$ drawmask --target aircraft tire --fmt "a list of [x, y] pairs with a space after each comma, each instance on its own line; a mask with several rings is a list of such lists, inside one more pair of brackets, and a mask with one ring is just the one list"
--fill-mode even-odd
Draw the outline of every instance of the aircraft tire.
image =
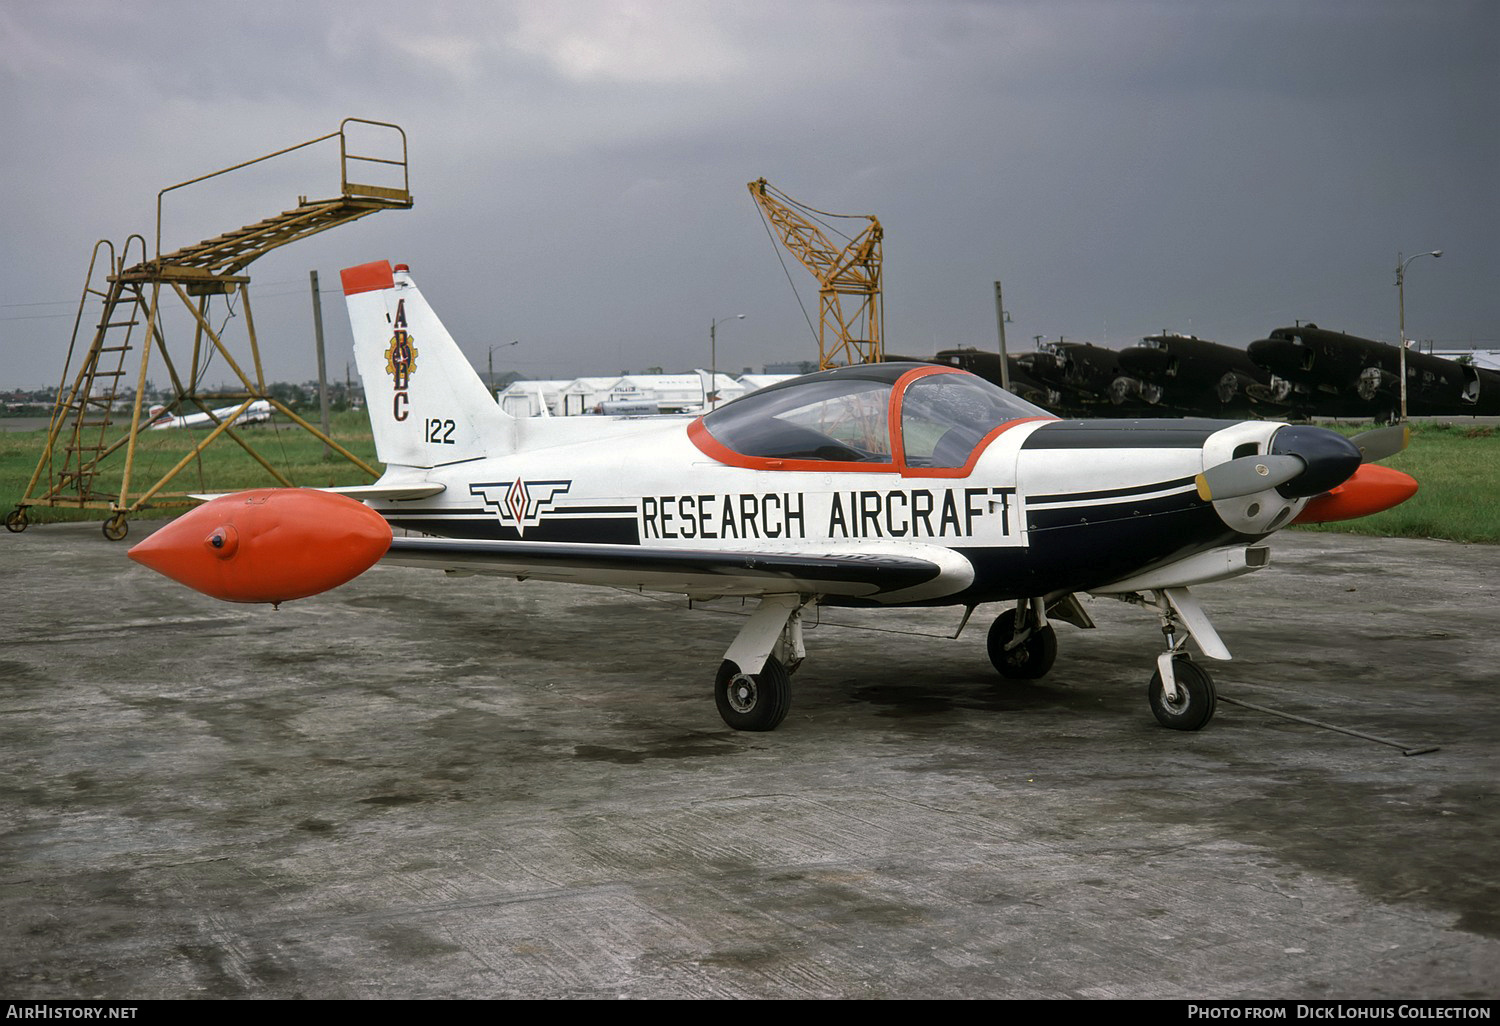
[[127, 536], [129, 528], [128, 521], [124, 515], [116, 515], [104, 521], [102, 527], [102, 531], [106, 539], [113, 541], [121, 541]]
[[727, 660], [723, 662], [716, 677], [715, 690], [716, 705], [725, 723], [733, 729], [749, 731], [769, 731], [775, 729], [785, 717], [790, 708], [790, 675], [781, 662], [772, 656], [767, 659], [761, 672], [753, 675], [741, 674], [737, 665]]
[[1012, 679], [1038, 679], [1045, 676], [1055, 662], [1057, 651], [1056, 632], [1050, 624], [1036, 631], [1022, 644], [1006, 652], [1006, 647], [1017, 632], [1015, 625], [1015, 609], [1009, 609], [999, 615], [990, 628], [987, 638], [987, 651], [993, 666], [1004, 677]]
[[1178, 700], [1170, 703], [1166, 700], [1164, 684], [1159, 672], [1153, 674], [1148, 689], [1148, 697], [1153, 714], [1161, 725], [1173, 729], [1187, 731], [1199, 730], [1211, 720], [1216, 710], [1216, 690], [1211, 677], [1206, 671], [1185, 656], [1174, 659], [1174, 675], [1179, 693]]

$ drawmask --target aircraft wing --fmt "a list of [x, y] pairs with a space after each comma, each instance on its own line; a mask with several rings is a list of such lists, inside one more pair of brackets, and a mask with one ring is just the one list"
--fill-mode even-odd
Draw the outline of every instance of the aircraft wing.
[[383, 563], [443, 569], [453, 572], [489, 574], [680, 593], [697, 597], [794, 593], [867, 597], [878, 602], [893, 593], [933, 589], [937, 594], [959, 589], [972, 580], [973, 566], [952, 551], [936, 549], [917, 555], [867, 552], [818, 554], [763, 551], [719, 551], [645, 547], [634, 545], [594, 545], [395, 537]]

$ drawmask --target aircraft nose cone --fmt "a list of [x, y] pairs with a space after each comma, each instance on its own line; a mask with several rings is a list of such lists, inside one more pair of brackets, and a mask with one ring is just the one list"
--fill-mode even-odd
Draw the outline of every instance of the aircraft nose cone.
[[1357, 445], [1344, 436], [1328, 429], [1307, 425], [1289, 425], [1278, 430], [1273, 437], [1270, 449], [1271, 455], [1293, 455], [1305, 461], [1306, 469], [1279, 487], [1278, 491], [1287, 498], [1308, 497], [1326, 492], [1348, 480], [1361, 465], [1362, 455]]

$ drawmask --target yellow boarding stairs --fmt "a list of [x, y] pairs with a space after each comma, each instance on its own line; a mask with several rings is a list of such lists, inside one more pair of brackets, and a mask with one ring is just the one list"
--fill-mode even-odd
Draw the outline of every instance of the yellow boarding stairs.
[[[114, 541], [126, 536], [128, 516], [144, 508], [194, 505], [188, 495], [163, 489], [219, 437], [230, 437], [285, 487], [293, 484], [233, 426], [252, 403], [263, 400], [373, 478], [378, 472], [268, 393], [250, 308], [248, 265], [271, 250], [380, 211], [411, 208], [405, 132], [394, 124], [348, 118], [337, 131], [164, 189], [158, 195], [156, 258], [145, 259], [146, 242], [139, 234], [130, 236], [118, 257], [112, 244], [103, 240], [94, 247], [43, 452], [21, 501], [4, 521], [11, 531], [25, 530], [32, 506], [107, 510], [103, 533]], [[332, 199], [310, 201], [305, 197], [280, 214], [161, 255], [162, 200], [173, 191], [336, 138], [340, 141], [341, 193]], [[208, 414], [214, 428], [162, 478], [132, 494], [131, 483], [143, 421], [142, 404], [153, 351], [164, 363], [173, 386], [172, 412], [191, 406]], [[209, 298], [238, 292], [248, 335], [249, 370], [238, 362], [207, 318]], [[161, 297], [165, 291], [176, 295], [191, 314], [195, 326], [188, 374], [180, 374], [161, 329]], [[215, 353], [230, 367], [239, 387], [211, 392], [198, 389], [199, 374]], [[79, 334], [92, 300], [102, 309], [89, 346], [69, 379]], [[350, 126], [356, 126], [361, 139], [380, 138], [393, 154], [399, 140], [399, 158], [351, 153]], [[351, 167], [399, 183], [374, 185], [350, 181]], [[212, 402], [238, 404], [223, 420], [213, 412]], [[126, 382], [132, 367], [127, 355], [139, 351], [134, 388]], [[94, 282], [101, 255], [107, 265], [103, 289]], [[111, 457], [124, 449], [123, 469], [116, 478]]]

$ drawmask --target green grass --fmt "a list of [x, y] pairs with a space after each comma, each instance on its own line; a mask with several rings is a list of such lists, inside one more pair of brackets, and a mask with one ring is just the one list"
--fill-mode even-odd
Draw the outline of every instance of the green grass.
[[[1417, 479], [1420, 491], [1405, 503], [1373, 516], [1322, 525], [1311, 525], [1298, 529], [1393, 537], [1431, 538], [1494, 544], [1500, 543], [1500, 432], [1486, 425], [1414, 422], [1410, 448], [1382, 462]], [[1351, 435], [1367, 428], [1339, 428]]]
[[[294, 484], [314, 486], [367, 484], [372, 478], [336, 453], [325, 460], [323, 443], [283, 417], [272, 424], [241, 428], [242, 437], [266, 460]], [[278, 486], [278, 482], [233, 440], [220, 436], [163, 488], [168, 493], [233, 491], [249, 488]], [[131, 478], [131, 500], [158, 481], [206, 436], [203, 430], [146, 431], [140, 437]], [[46, 430], [0, 433], [0, 512], [9, 513], [22, 498], [46, 444]], [[376, 468], [372, 433], [363, 412], [346, 412], [333, 415], [331, 435], [337, 442]], [[104, 520], [108, 511], [37, 505], [26, 510], [31, 523]], [[113, 493], [119, 490], [125, 460], [123, 447], [103, 463], [95, 485], [99, 490]], [[170, 517], [183, 511], [180, 505], [143, 510], [131, 516], [144, 519]], [[45, 493], [48, 481], [45, 472], [32, 497]], [[59, 448], [54, 461], [62, 462]]]
[[[1332, 524], [1303, 527], [1297, 529], [1500, 544], [1500, 430], [1463, 424], [1414, 423], [1411, 447], [1384, 463], [1414, 476], [1421, 486], [1418, 494], [1404, 504], [1374, 516]], [[319, 486], [366, 484], [370, 478], [342, 458], [325, 461], [321, 442], [285, 421], [275, 426], [245, 428], [246, 439], [296, 484]], [[232, 441], [219, 439], [167, 487], [171, 491], [227, 491], [276, 485], [274, 480]], [[0, 512], [9, 512], [21, 498], [45, 443], [45, 431], [0, 433]], [[194, 431], [162, 431], [145, 434], [133, 474], [133, 493], [156, 481], [203, 437]], [[338, 441], [375, 467], [373, 440], [364, 413], [348, 412], [334, 415], [333, 434]], [[32, 523], [105, 519], [106, 512], [33, 506], [27, 512]], [[112, 457], [100, 487], [117, 491], [124, 452]], [[172, 516], [179, 507], [139, 512], [141, 518]], [[1362, 428], [1341, 429], [1353, 435]]]

